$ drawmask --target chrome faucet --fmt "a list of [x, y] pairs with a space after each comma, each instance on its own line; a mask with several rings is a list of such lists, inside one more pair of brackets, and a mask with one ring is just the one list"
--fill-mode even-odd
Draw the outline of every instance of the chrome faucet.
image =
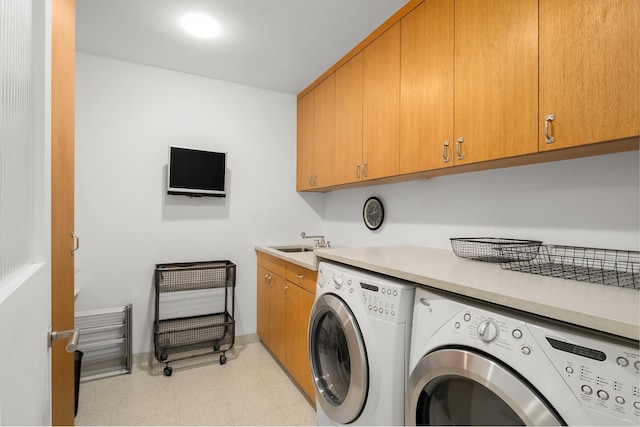
[[305, 232], [303, 232], [305, 231], [301, 232], [301, 237], [304, 239], [314, 239], [316, 248], [330, 248], [330, 243], [329, 241], [325, 241], [325, 237], [323, 235], [313, 236], [307, 236]]

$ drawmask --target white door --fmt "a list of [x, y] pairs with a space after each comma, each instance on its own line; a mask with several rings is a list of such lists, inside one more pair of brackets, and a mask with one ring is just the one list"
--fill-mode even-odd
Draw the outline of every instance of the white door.
[[0, 425], [51, 425], [51, 361], [47, 343], [47, 332], [51, 319], [51, 299], [50, 152], [50, 24], [51, 14], [49, 1], [1, 0], [0, 5], [0, 343]]

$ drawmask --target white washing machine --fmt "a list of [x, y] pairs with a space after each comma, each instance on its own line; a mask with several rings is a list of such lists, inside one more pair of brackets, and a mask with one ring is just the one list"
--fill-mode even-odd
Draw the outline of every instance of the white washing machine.
[[309, 352], [316, 395], [318, 425], [404, 425], [404, 402], [408, 367], [409, 345], [415, 285], [353, 268], [322, 261], [319, 266], [315, 301], [309, 320]]
[[421, 288], [416, 291], [406, 408], [406, 425], [640, 425], [640, 353], [638, 342], [623, 340], [498, 307]]

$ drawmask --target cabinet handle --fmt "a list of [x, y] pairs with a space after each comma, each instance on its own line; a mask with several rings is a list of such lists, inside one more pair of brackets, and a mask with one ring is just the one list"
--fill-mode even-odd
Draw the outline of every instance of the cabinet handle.
[[442, 148], [442, 156], [444, 163], [448, 163], [450, 159], [449, 158], [447, 153], [448, 151], [447, 147], [451, 144], [450, 143], [449, 141], [444, 141]]
[[296, 277], [299, 279], [304, 279], [304, 275], [299, 273], [296, 273]]
[[464, 157], [464, 156], [461, 151], [461, 145], [464, 141], [464, 138], [460, 136], [456, 142], [456, 152], [458, 160], [462, 160]]
[[355, 174], [358, 179], [360, 178], [360, 173], [361, 163], [358, 163], [356, 166], [355, 170]]
[[368, 162], [364, 162], [363, 165], [363, 174], [362, 172], [363, 178], [366, 178], [368, 175], [368, 170], [367, 172], [368, 166]]
[[73, 256], [74, 252], [75, 252], [80, 249], [80, 239], [78, 235], [74, 233], [71, 233], [72, 243], [71, 253]]
[[316, 181], [317, 176], [315, 174], [313, 175], [312, 176], [312, 185], [313, 187], [317, 186]]
[[285, 285], [284, 292], [285, 299], [288, 299], [288, 295], [287, 291], [289, 287], [288, 284], [286, 287]]
[[555, 143], [554, 142], [555, 138], [554, 137], [549, 135], [550, 122], [554, 121], [555, 117], [555, 115], [551, 114], [553, 115], [547, 115], [545, 118], [545, 139], [547, 144]]

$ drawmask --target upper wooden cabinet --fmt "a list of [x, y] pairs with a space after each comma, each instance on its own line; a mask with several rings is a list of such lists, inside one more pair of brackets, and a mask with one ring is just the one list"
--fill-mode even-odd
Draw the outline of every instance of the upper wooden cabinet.
[[401, 21], [401, 57], [400, 129], [399, 164], [401, 174], [416, 172], [454, 165], [451, 154], [453, 134], [454, 24], [454, 2], [450, 0], [427, 0], [407, 15]]
[[334, 171], [336, 183], [350, 183], [362, 180], [362, 156], [363, 134], [363, 52], [360, 52], [335, 72], [336, 80], [336, 132], [335, 136], [336, 146], [334, 153], [334, 161], [335, 167]]
[[297, 101], [297, 150], [296, 154], [297, 160], [297, 174], [296, 187], [297, 191], [302, 191], [312, 189], [314, 167], [314, 91], [312, 91]]
[[455, 0], [455, 64], [454, 129], [453, 154], [455, 165], [509, 157], [537, 152], [538, 84], [538, 0]]
[[300, 95], [298, 103], [298, 190], [325, 190], [371, 180], [382, 183], [461, 172], [527, 164], [638, 149], [640, 137], [640, 0], [412, 0]]
[[[640, 2], [636, 0], [595, 0], [585, 1], [563, 0], [539, 0], [540, 26], [540, 88], [539, 147], [540, 151], [557, 149], [625, 138], [640, 135]], [[547, 120], [547, 116], [553, 116], [553, 120]]]
[[346, 184], [366, 180], [397, 175], [399, 171], [399, 93], [400, 71], [400, 25], [396, 24], [382, 34], [368, 46], [335, 71], [335, 146], [333, 166], [333, 185]]
[[401, 84], [400, 173], [408, 173], [533, 153], [537, 151], [537, 33], [537, 0], [514, 1], [510, 0], [456, 0], [427, 0], [402, 19]]
[[399, 171], [400, 69], [400, 23], [398, 22], [386, 31], [364, 49], [363, 70], [363, 152], [362, 174], [363, 179], [373, 179], [397, 175]]
[[314, 171], [313, 187], [323, 187], [336, 184], [333, 171], [333, 156], [335, 148], [336, 93], [335, 74], [332, 74], [314, 89], [314, 136], [313, 140], [314, 148]]
[[335, 146], [335, 121], [336, 117], [335, 90], [335, 74], [328, 77], [313, 90], [298, 101], [297, 130], [297, 190], [301, 191], [336, 184], [333, 172], [333, 165]]

